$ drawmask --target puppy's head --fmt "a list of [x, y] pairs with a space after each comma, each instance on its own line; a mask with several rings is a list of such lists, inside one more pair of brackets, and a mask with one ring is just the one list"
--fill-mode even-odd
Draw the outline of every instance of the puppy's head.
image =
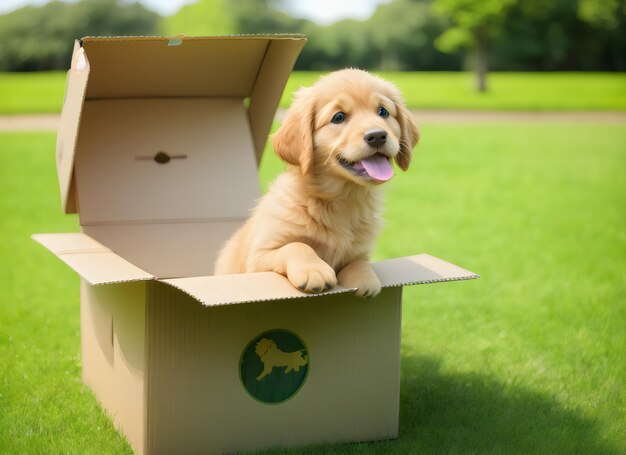
[[281, 126], [271, 139], [275, 152], [286, 162], [300, 167], [302, 173], [331, 174], [362, 186], [372, 186], [390, 179], [393, 175], [392, 160], [404, 171], [408, 169], [412, 156], [412, 150], [419, 138], [419, 133], [399, 92], [392, 84], [361, 70], [349, 69], [335, 72], [323, 77], [313, 87], [300, 89]]

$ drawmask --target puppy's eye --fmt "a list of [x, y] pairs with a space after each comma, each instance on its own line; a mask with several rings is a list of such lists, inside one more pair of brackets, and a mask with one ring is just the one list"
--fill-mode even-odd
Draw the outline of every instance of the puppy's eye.
[[334, 114], [331, 120], [331, 123], [335, 124], [339, 124], [343, 122], [345, 120], [346, 116], [346, 114], [342, 112], [338, 112]]
[[388, 118], [389, 116], [389, 112], [386, 108], [381, 106], [378, 110], [378, 115], [382, 117], [383, 118]]

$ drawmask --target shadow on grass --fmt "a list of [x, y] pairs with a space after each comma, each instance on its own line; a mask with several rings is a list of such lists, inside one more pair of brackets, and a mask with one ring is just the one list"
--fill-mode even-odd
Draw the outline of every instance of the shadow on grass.
[[439, 361], [419, 355], [404, 355], [402, 361], [401, 404], [400, 430], [398, 448], [416, 453], [457, 453], [560, 454], [582, 453], [589, 454], [613, 454], [619, 451], [602, 440], [596, 423], [571, 410], [566, 409], [552, 397], [530, 390], [519, 384], [503, 384], [491, 378], [474, 373], [442, 373]]
[[267, 454], [502, 454], [617, 454], [618, 450], [602, 440], [596, 422], [565, 408], [552, 397], [533, 391], [519, 384], [504, 384], [486, 376], [474, 373], [445, 373], [441, 371], [441, 362], [430, 357], [404, 354], [402, 360], [399, 439], [376, 442], [310, 446], [305, 448], [279, 449], [260, 452]]

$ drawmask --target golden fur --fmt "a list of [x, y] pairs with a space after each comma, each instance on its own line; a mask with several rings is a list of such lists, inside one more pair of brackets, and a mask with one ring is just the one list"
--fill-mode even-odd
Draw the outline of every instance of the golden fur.
[[[377, 153], [389, 162], [393, 160], [401, 170], [407, 170], [419, 135], [399, 92], [392, 84], [360, 70], [348, 69], [325, 75], [313, 87], [300, 89], [281, 126], [271, 139], [275, 151], [290, 167], [276, 179], [255, 209], [251, 217], [224, 246], [215, 264], [215, 274], [273, 271], [285, 275], [294, 286], [306, 292], [322, 292], [336, 285], [355, 289], [358, 296], [373, 297], [380, 292], [381, 286], [368, 261], [381, 226], [382, 204], [380, 181], [353, 170], [349, 167]], [[366, 132], [377, 129], [386, 132], [386, 141], [377, 148], [365, 142]], [[345, 120], [337, 124], [332, 121], [337, 112], [345, 113]], [[390, 113], [387, 118], [380, 114], [381, 105]]]

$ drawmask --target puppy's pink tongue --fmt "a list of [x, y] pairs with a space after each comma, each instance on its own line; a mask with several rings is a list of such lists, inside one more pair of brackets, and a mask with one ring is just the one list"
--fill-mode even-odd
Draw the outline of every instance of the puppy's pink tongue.
[[365, 159], [360, 161], [368, 175], [373, 178], [380, 181], [386, 181], [392, 178], [394, 174], [393, 168], [388, 159], [382, 155], [377, 153]]

